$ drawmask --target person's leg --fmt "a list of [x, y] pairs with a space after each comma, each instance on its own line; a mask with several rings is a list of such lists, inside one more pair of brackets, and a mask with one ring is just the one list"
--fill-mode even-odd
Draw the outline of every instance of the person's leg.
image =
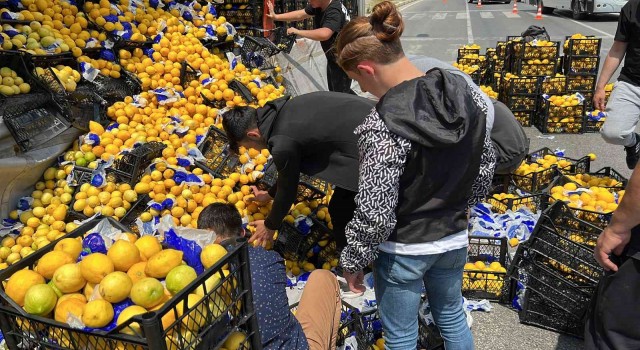
[[418, 314], [424, 275], [426, 271], [438, 256], [414, 256], [389, 254], [381, 251], [374, 263], [374, 271], [375, 291], [379, 314], [383, 325], [385, 345], [386, 350], [403, 350], [416, 349], [418, 338]]
[[439, 329], [445, 342], [445, 349], [450, 350], [470, 350], [474, 349], [473, 337], [467, 323], [463, 306], [461, 290], [463, 269], [467, 255], [467, 247], [439, 255], [438, 259], [425, 274], [424, 281], [431, 310], [436, 325]]
[[311, 350], [318, 350], [335, 349], [341, 314], [341, 307], [340, 288], [336, 278], [330, 271], [324, 270], [315, 270], [309, 277], [296, 312], [296, 317], [300, 323], [309, 344]]
[[328, 81], [329, 91], [340, 92], [354, 94], [356, 93], [351, 90], [351, 85], [352, 81], [340, 66], [333, 60], [327, 59], [327, 77]]
[[342, 188], [336, 187], [332, 195], [328, 208], [333, 228], [333, 233], [336, 244], [337, 251], [340, 252], [347, 244], [345, 233], [346, 226], [352, 219], [356, 208], [355, 199], [357, 193]]
[[602, 137], [607, 143], [624, 146], [627, 153], [627, 164], [630, 169], [634, 168], [637, 162], [640, 149], [640, 140], [635, 132], [640, 116], [640, 87], [635, 86], [628, 83], [620, 81], [616, 83], [606, 107], [607, 117], [600, 132]]

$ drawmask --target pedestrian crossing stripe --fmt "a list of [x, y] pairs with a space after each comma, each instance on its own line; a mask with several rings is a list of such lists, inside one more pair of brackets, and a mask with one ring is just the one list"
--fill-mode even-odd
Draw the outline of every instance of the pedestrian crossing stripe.
[[[510, 19], [517, 18], [521, 18], [520, 14], [515, 14], [510, 11], [473, 11], [471, 13], [471, 17], [476, 17], [475, 13], [479, 13], [479, 16], [483, 19], [492, 19], [503, 16]], [[450, 12], [435, 12], [430, 17], [431, 20], [441, 20], [452, 19], [454, 13]], [[407, 14], [404, 16], [406, 20], [410, 21], [415, 20], [422, 20], [429, 15], [421, 12], [417, 14]], [[463, 12], [456, 12], [455, 15], [455, 19], [461, 20], [465, 20], [468, 18], [467, 13]], [[494, 17], [494, 12], [497, 13]]]

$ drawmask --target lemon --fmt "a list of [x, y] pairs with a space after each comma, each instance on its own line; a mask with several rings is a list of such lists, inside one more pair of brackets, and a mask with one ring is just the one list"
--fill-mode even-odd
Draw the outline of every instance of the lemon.
[[229, 336], [225, 342], [224, 341], [223, 347], [228, 350], [236, 350], [240, 348], [240, 346], [244, 344], [247, 338], [246, 336], [247, 335], [242, 332], [238, 331], [233, 331]]
[[100, 283], [98, 289], [100, 294], [103, 299], [111, 303], [117, 303], [122, 301], [129, 296], [133, 283], [130, 277], [125, 273], [118, 270], [107, 275]]
[[162, 302], [165, 297], [164, 288], [162, 284], [155, 278], [145, 278], [133, 284], [130, 293], [130, 298], [134, 303], [147, 309], [153, 308]]
[[48, 280], [52, 279], [56, 270], [60, 267], [66, 264], [70, 264], [76, 261], [70, 254], [63, 251], [54, 250], [45, 254], [38, 262], [34, 269], [38, 273]]
[[[203, 265], [207, 269], [212, 266], [221, 259], [227, 254], [227, 250], [219, 244], [211, 244], [204, 247], [201, 253], [200, 258]], [[227, 264], [222, 269], [228, 269]]]
[[128, 271], [130, 267], [137, 263], [141, 260], [139, 248], [135, 244], [130, 242], [126, 240], [118, 240], [111, 246], [107, 252], [107, 256], [110, 258], [113, 263], [115, 270], [124, 272]]
[[75, 298], [69, 298], [62, 301], [61, 302], [59, 298], [57, 304], [55, 308], [54, 319], [59, 322], [67, 323], [69, 317], [72, 315], [78, 318], [78, 319], [82, 319], [82, 317], [86, 303], [86, 302], [80, 300]]
[[33, 315], [43, 316], [47, 315], [55, 308], [57, 300], [57, 296], [52, 287], [46, 284], [38, 284], [30, 287], [27, 291], [24, 298], [24, 310]]
[[77, 264], [73, 263], [63, 265], [56, 270], [52, 278], [52, 281], [56, 288], [57, 288], [64, 294], [76, 292], [80, 290], [85, 286], [86, 282], [81, 272], [81, 267]]
[[105, 300], [99, 299], [88, 302], [85, 306], [82, 318], [83, 323], [88, 327], [93, 328], [99, 328], [103, 327], [107, 325], [113, 320], [114, 316], [114, 312], [112, 304]]
[[162, 247], [158, 239], [154, 236], [145, 235], [139, 238], [135, 243], [136, 247], [139, 249], [141, 258], [143, 261], [147, 261], [152, 256], [162, 250]]
[[197, 274], [195, 270], [191, 267], [186, 265], [181, 265], [174, 268], [167, 274], [165, 282], [167, 290], [174, 295], [176, 294], [184, 288], [197, 278]]
[[[121, 312], [116, 321], [118, 326], [127, 322], [131, 318], [135, 316], [140, 315], [147, 313], [146, 309], [142, 307], [137, 305], [133, 305], [126, 308]], [[134, 322], [129, 325], [128, 327], [121, 330], [122, 333], [128, 334], [132, 335], [141, 334], [141, 328], [139, 324]]]
[[33, 271], [24, 269], [16, 272], [10, 277], [5, 287], [5, 293], [20, 306], [24, 306], [25, 294], [30, 287], [40, 284], [45, 284], [45, 279], [39, 274]]
[[175, 267], [180, 265], [182, 263], [183, 253], [184, 252], [172, 249], [165, 249], [153, 255], [147, 262], [145, 269], [145, 274], [150, 277], [159, 278], [165, 278], [169, 272]]
[[96, 284], [100, 283], [104, 277], [115, 270], [114, 265], [110, 258], [106, 255], [101, 253], [95, 253], [85, 256], [79, 264], [82, 274], [82, 275], [88, 282]]

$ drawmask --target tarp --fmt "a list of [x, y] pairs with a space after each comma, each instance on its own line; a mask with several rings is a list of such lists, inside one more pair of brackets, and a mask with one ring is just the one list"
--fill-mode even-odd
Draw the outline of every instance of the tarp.
[[0, 218], [5, 218], [11, 210], [15, 209], [19, 198], [30, 195], [34, 189], [34, 184], [39, 181], [46, 168], [54, 164], [58, 156], [68, 149], [72, 143], [82, 132], [76, 128], [71, 128], [35, 149], [25, 153], [20, 152], [17, 145], [8, 130], [5, 124], [0, 121]]

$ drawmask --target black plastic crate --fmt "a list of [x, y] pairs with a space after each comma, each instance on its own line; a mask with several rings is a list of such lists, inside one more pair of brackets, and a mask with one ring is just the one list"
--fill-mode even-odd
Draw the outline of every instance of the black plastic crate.
[[73, 126], [83, 131], [89, 131], [89, 122], [93, 121], [101, 124], [106, 125], [110, 122], [106, 115], [107, 103], [104, 99], [94, 92], [88, 91], [75, 91], [67, 94], [64, 100], [64, 104], [68, 106], [71, 117], [73, 121]]
[[420, 349], [427, 350], [444, 350], [444, 341], [441, 335], [439, 330], [435, 324], [426, 325], [423, 319], [419, 317], [419, 325], [418, 344]]
[[548, 201], [547, 195], [543, 193], [533, 194], [517, 194], [505, 198], [501, 198], [500, 194], [491, 194], [487, 199], [486, 202], [492, 205], [492, 211], [499, 213], [504, 213], [508, 211], [516, 211], [521, 208], [525, 207], [534, 213], [544, 210]]
[[535, 115], [535, 110], [515, 110], [517, 111], [512, 111], [517, 121], [524, 127], [528, 127], [532, 126], [533, 122], [533, 119]]
[[[573, 206], [568, 206], [567, 209], [563, 209], [563, 211], [570, 210], [577, 219], [583, 220], [600, 228], [603, 229], [608, 225], [612, 218], [613, 213], [609, 211], [603, 212], [581, 208]], [[597, 238], [600, 232], [593, 232], [589, 235], [584, 231], [585, 235], [579, 234], [574, 240], [592, 247], [596, 245]], [[572, 182], [568, 177], [562, 176], [555, 180], [549, 188], [550, 192], [554, 186], [563, 186], [567, 183]], [[549, 200], [550, 203], [557, 202], [552, 196]], [[611, 188], [608, 190], [612, 191], [621, 190], [621, 188]], [[576, 183], [577, 188], [581, 186]]]
[[564, 46], [563, 52], [565, 56], [599, 56], [602, 42], [602, 38], [597, 38], [593, 36], [588, 36], [587, 38], [575, 39], [570, 37], [572, 36], [567, 36], [565, 41]]
[[585, 113], [585, 106], [584, 102], [578, 105], [569, 107], [555, 106], [549, 100], [541, 99], [537, 109], [537, 114], [535, 118], [535, 125], [541, 133], [584, 133]]
[[241, 51], [242, 62], [248, 67], [253, 68], [265, 68], [269, 66], [269, 58], [278, 53], [279, 49], [269, 40], [263, 37], [259, 37], [245, 36]]
[[77, 63], [72, 53], [70, 52], [63, 53], [42, 55], [31, 55], [27, 54], [25, 57], [28, 64], [28, 66], [37, 67], [43, 67], [43, 68], [56, 66], [59, 65], [65, 65], [77, 70]]
[[537, 95], [539, 91], [540, 78], [536, 77], [511, 77], [507, 78], [504, 72], [502, 78], [502, 93], [509, 95]]
[[193, 80], [197, 80], [199, 75], [197, 71], [190, 65], [185, 61], [183, 61], [181, 66], [180, 75], [180, 83], [182, 87], [186, 89]]
[[539, 159], [543, 159], [548, 156], [553, 156], [557, 158], [557, 160], [563, 160], [569, 164], [563, 167], [561, 166], [556, 167], [563, 173], [588, 173], [590, 170], [590, 163], [591, 161], [589, 156], [585, 156], [578, 159], [571, 158], [564, 156], [559, 156], [555, 154], [555, 152], [550, 149], [546, 147], [533, 152], [527, 155], [526, 160], [531, 163], [537, 162]]
[[331, 230], [322, 222], [315, 218], [315, 214], [308, 217], [312, 220], [312, 224], [308, 233], [304, 233], [297, 229], [294, 225], [284, 221], [279, 229], [277, 238], [274, 244], [274, 250], [280, 254], [286, 259], [294, 261], [298, 261], [307, 257], [307, 252], [321, 240], [331, 235]]
[[[44, 84], [32, 74], [32, 69], [29, 69], [26, 60], [26, 54], [18, 51], [10, 51], [0, 50], [0, 66], [9, 68], [16, 72], [17, 76], [23, 79], [24, 82], [30, 84], [30, 93], [37, 93], [50, 92]], [[0, 94], [0, 101], [5, 95]], [[22, 95], [13, 95], [10, 97], [19, 96], [24, 96]]]
[[462, 295], [468, 299], [479, 300], [485, 299], [495, 301], [507, 300], [510, 282], [506, 272], [491, 272], [471, 270], [465, 270], [463, 275], [462, 284]]
[[115, 78], [107, 77], [99, 73], [94, 80], [90, 84], [89, 89], [99, 95], [111, 105], [116, 102], [124, 100], [128, 96], [134, 96], [140, 94], [142, 90], [141, 82], [135, 75], [128, 72], [122, 67], [120, 73], [120, 78]]
[[534, 326], [553, 331], [567, 334], [581, 338], [584, 336], [584, 328], [585, 324], [583, 318], [576, 317], [569, 313], [557, 307], [556, 305], [544, 298], [544, 296], [532, 290], [527, 290], [524, 297], [523, 308], [519, 314], [520, 322], [524, 324]]
[[118, 159], [115, 160], [113, 166], [107, 169], [107, 174], [116, 176], [114, 182], [121, 183], [127, 183], [133, 186], [138, 182], [143, 175], [147, 167], [152, 163], [154, 159], [160, 157], [166, 145], [161, 142], [149, 142], [138, 146]]
[[592, 92], [595, 90], [596, 80], [596, 75], [580, 75], [578, 76], [566, 76], [567, 84], [566, 91], [577, 91]]
[[566, 75], [597, 75], [599, 68], [600, 58], [598, 55], [593, 57], [564, 57], [563, 64], [563, 70]]
[[469, 235], [468, 257], [468, 261], [472, 262], [481, 261], [490, 263], [493, 262], [499, 262], [504, 267], [506, 267], [507, 259], [507, 241], [506, 237], [492, 237], [477, 235]]
[[[89, 348], [104, 350], [121, 348], [154, 349], [162, 350], [173, 349], [218, 349], [232, 331], [242, 329], [248, 337], [241, 349], [261, 349], [261, 345], [256, 316], [253, 307], [251, 281], [248, 263], [249, 259], [246, 240], [238, 240], [237, 244], [217, 263], [200, 275], [191, 283], [166, 302], [158, 310], [134, 317], [110, 331], [87, 332], [47, 318], [30, 315], [15, 304], [0, 286], [0, 326], [9, 349], [46, 348], [77, 350]], [[5, 280], [18, 270], [35, 265], [38, 259], [51, 250], [59, 239], [49, 245], [1, 272], [2, 280]], [[126, 233], [127, 229], [111, 218], [98, 217], [64, 237], [69, 238], [79, 237], [91, 231], [95, 225], [103, 220], [108, 220], [111, 225]], [[205, 296], [194, 305], [188, 305], [188, 295], [197, 289], [202, 289]], [[176, 319], [164, 328], [162, 318], [168, 314]], [[215, 276], [220, 277], [220, 283], [213, 287], [205, 281]], [[182, 335], [191, 332], [194, 336], [186, 338]], [[123, 329], [132, 334], [122, 334]], [[223, 273], [223, 267], [229, 271]], [[179, 308], [187, 312], [178, 312]]]
[[499, 95], [500, 101], [504, 103], [510, 110], [525, 110], [527, 111], [536, 109], [537, 102], [538, 98], [538, 94], [516, 94], [510, 93], [508, 89], [503, 89]]
[[598, 133], [603, 126], [606, 119], [606, 117], [596, 116], [590, 114], [592, 113], [587, 113], [586, 117], [585, 118], [585, 128], [584, 132], [587, 133]]
[[92, 177], [93, 169], [78, 166], [74, 166], [72, 172], [73, 179], [69, 184], [69, 186], [80, 186], [86, 183], [90, 183]]
[[557, 176], [557, 169], [554, 167], [532, 172], [525, 174], [512, 174], [511, 176], [515, 184], [520, 188], [528, 192], [533, 193], [539, 193], [545, 189]]
[[515, 59], [511, 63], [511, 67], [510, 71], [514, 74], [521, 76], [552, 76], [556, 74], [557, 68], [555, 61], [545, 64], [539, 64], [531, 62], [531, 60]]
[[280, 52], [290, 53], [296, 41], [296, 35], [288, 35], [286, 27], [275, 28], [272, 35], [273, 37], [273, 42], [279, 51]]
[[562, 95], [566, 94], [567, 90], [567, 83], [568, 77], [564, 76], [555, 76], [551, 77], [546, 77], [542, 79], [540, 92], [543, 94], [552, 95]]
[[529, 251], [524, 247], [520, 247], [517, 252], [510, 270], [512, 277], [523, 284], [527, 289], [531, 289], [538, 293], [542, 293], [546, 299], [565, 311], [577, 317], [582, 317], [585, 313], [592, 295], [595, 289], [595, 284], [592, 286], [578, 286], [545, 264], [534, 260], [529, 257]]
[[1, 101], [0, 106], [0, 116], [19, 147], [24, 152], [31, 150], [47, 142], [71, 127], [71, 123], [68, 110], [64, 110], [59, 104], [55, 102], [51, 94], [43, 92], [41, 93], [33, 93], [8, 97]]
[[460, 59], [468, 55], [480, 55], [480, 49], [464, 48], [459, 48], [458, 50], [458, 54], [457, 59]]
[[143, 194], [145, 195], [140, 196], [136, 202], [132, 204], [131, 208], [128, 210], [124, 217], [119, 220], [121, 224], [129, 228], [130, 230], [135, 231], [137, 230], [136, 224], [136, 220], [148, 207], [148, 203], [151, 199], [148, 194]]
[[558, 202], [553, 205], [539, 220], [530, 238], [524, 245], [528, 250], [531, 259], [549, 266], [559, 272], [577, 286], [590, 286], [597, 283], [604, 272], [594, 258], [591, 242], [595, 242], [602, 229], [585, 221], [575, 218], [564, 203]]
[[[594, 172], [586, 173], [591, 179], [596, 178], [603, 178], [607, 177], [615, 180], [619, 183], [609, 186], [598, 186], [600, 187], [611, 188], [617, 190], [621, 190], [625, 189], [628, 182], [628, 179], [615, 170], [611, 167], [604, 167], [599, 170]], [[571, 180], [577, 182], [574, 177], [579, 174], [575, 173], [567, 173], [564, 175]], [[583, 173], [579, 175], [584, 175]]]
[[509, 45], [509, 53], [514, 59], [531, 60], [542, 60], [546, 59], [552, 62], [556, 60], [559, 56], [560, 48], [559, 50], [560, 42], [552, 42], [553, 46], [534, 46], [521, 40], [522, 41], [512, 41]]

